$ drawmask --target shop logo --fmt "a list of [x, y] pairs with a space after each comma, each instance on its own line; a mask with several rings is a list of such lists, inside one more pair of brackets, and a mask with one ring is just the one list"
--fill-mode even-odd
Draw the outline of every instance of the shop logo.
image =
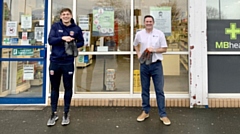
[[[230, 41], [226, 41], [218, 42], [219, 41], [215, 42], [215, 48], [218, 49], [240, 49], [240, 42], [236, 42], [238, 43], [234, 42], [234, 43]], [[236, 23], [230, 23], [230, 28], [225, 28], [225, 34], [228, 35], [229, 33], [230, 37], [230, 40], [237, 40], [237, 35], [240, 34], [240, 28], [237, 28], [237, 27]]]
[[225, 34], [230, 34], [230, 39], [232, 40], [236, 40], [237, 39], [237, 35], [240, 34], [240, 28], [238, 28], [236, 27], [236, 23], [230, 23], [230, 28], [225, 28]]

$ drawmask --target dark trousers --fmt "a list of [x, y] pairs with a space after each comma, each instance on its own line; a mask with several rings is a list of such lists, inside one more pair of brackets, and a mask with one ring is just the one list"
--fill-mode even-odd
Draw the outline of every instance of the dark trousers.
[[49, 70], [51, 86], [51, 102], [52, 112], [56, 112], [57, 110], [58, 101], [59, 97], [59, 88], [62, 75], [63, 77], [63, 82], [65, 91], [64, 92], [64, 112], [67, 113], [69, 112], [70, 105], [72, 96], [73, 79], [74, 69], [74, 65], [73, 63], [69, 64], [64, 64], [50, 63]]
[[167, 116], [165, 110], [165, 98], [163, 89], [164, 83], [163, 70], [161, 61], [157, 61], [157, 62], [147, 65], [144, 63], [140, 65], [140, 73], [142, 89], [142, 108], [145, 113], [149, 113], [150, 109], [150, 92], [150, 80], [151, 76], [154, 84], [154, 87], [156, 94], [158, 109], [160, 118], [161, 117], [165, 117]]

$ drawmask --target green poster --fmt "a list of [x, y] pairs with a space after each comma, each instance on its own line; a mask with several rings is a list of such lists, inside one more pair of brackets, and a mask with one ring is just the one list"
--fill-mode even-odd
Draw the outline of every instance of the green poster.
[[92, 36], [114, 36], [114, 11], [113, 7], [94, 7], [93, 10], [93, 21]]

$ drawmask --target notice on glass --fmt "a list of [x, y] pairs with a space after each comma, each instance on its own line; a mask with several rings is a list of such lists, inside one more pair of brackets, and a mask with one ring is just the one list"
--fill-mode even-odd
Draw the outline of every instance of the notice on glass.
[[82, 31], [83, 36], [84, 40], [84, 46], [90, 46], [90, 31]]
[[38, 41], [42, 42], [42, 41], [44, 34], [44, 27], [35, 27], [35, 31], [34, 35], [35, 37], [34, 38]]
[[23, 66], [23, 80], [34, 80], [34, 64], [26, 64], [24, 65]]
[[32, 27], [32, 16], [30, 15], [21, 15], [21, 28], [24, 29], [31, 29]]
[[27, 32], [22, 32], [22, 36], [21, 45], [31, 45], [29, 44], [28, 33]]
[[6, 24], [6, 36], [17, 36], [17, 21], [7, 21]]
[[79, 15], [79, 27], [83, 30], [89, 30], [89, 16], [87, 15]]
[[94, 7], [93, 10], [93, 29], [92, 36], [114, 36], [114, 8], [112, 7]]
[[161, 30], [165, 35], [166, 36], [170, 36], [171, 34], [171, 7], [150, 7], [150, 15], [152, 15], [153, 16], [155, 21], [154, 28]]

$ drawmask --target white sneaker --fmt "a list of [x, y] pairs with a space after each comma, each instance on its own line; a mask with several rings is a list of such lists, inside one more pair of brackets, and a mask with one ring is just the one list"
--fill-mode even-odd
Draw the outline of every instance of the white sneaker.
[[70, 122], [69, 116], [68, 115], [64, 115], [62, 119], [62, 123], [60, 123], [64, 126], [68, 125]]

